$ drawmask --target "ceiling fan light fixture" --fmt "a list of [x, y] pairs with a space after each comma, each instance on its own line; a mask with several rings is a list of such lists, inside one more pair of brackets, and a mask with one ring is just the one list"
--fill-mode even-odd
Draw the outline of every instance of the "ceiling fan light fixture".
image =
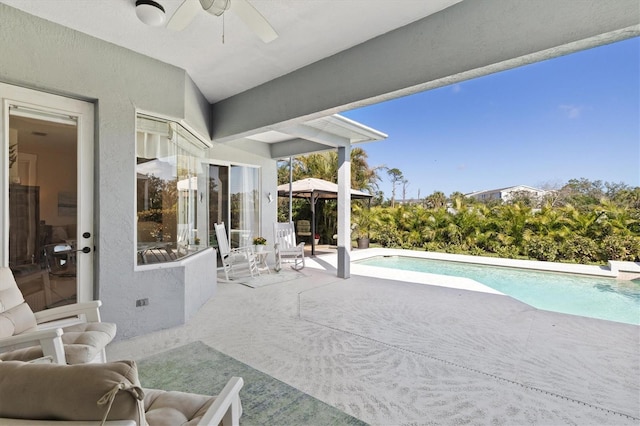
[[136, 0], [136, 14], [139, 20], [146, 24], [150, 26], [160, 26], [164, 24], [165, 18], [165, 11], [163, 7], [158, 3], [152, 0]]
[[200, 3], [203, 9], [209, 13], [216, 16], [221, 16], [224, 12], [228, 10], [230, 6], [230, 0], [200, 0]]

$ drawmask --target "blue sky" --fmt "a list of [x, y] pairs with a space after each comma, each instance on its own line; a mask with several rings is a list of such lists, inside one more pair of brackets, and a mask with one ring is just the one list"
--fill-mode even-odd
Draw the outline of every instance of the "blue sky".
[[[386, 141], [358, 145], [368, 153], [370, 166], [384, 166], [400, 169], [408, 181], [407, 198], [424, 197], [438, 190], [448, 195], [455, 191], [469, 192], [523, 184], [537, 187], [562, 184], [573, 178], [625, 183], [631, 186], [640, 186], [640, 38], [635, 38], [421, 93], [342, 113], [342, 115], [388, 134]], [[387, 198], [391, 198], [391, 184], [386, 172], [382, 172], [380, 186]], [[401, 189], [397, 188], [396, 198], [401, 198]]]

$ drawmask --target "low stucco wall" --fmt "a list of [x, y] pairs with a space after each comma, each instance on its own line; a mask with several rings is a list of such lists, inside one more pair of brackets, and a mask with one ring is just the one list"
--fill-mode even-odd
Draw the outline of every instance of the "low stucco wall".
[[[216, 251], [210, 248], [203, 251], [184, 258], [179, 261], [136, 268], [134, 281], [120, 286], [102, 285], [101, 300], [118, 302], [105, 303], [101, 309], [103, 320], [114, 322], [119, 326], [116, 340], [126, 339], [154, 331], [182, 325], [198, 312], [201, 306], [217, 293], [216, 259]], [[148, 299], [148, 306], [135, 306], [138, 299]], [[126, 296], [119, 293], [123, 291], [127, 292]]]

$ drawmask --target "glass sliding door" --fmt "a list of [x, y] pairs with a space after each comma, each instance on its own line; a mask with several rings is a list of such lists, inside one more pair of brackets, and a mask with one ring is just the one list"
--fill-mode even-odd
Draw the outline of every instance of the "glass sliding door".
[[[229, 195], [228, 191], [229, 185], [229, 167], [210, 164], [209, 167], [209, 183], [208, 187], [209, 191], [208, 195], [209, 203], [209, 245], [217, 249], [218, 245], [214, 225], [217, 223], [225, 223], [228, 229], [229, 213]], [[218, 267], [222, 267], [221, 259], [217, 255], [217, 261]]]
[[260, 192], [259, 177], [259, 169], [254, 167], [232, 165], [230, 169], [230, 188], [231, 196], [230, 227], [229, 231], [230, 235], [230, 240], [232, 247], [243, 247], [252, 245], [252, 239], [260, 234], [260, 219], [259, 196]]
[[[209, 168], [209, 219], [210, 245], [217, 248], [217, 242], [213, 225], [217, 223], [224, 223], [227, 231], [230, 243], [233, 248], [238, 247], [252, 245], [252, 239], [260, 234], [260, 169], [256, 167], [231, 165], [227, 166], [211, 164]], [[218, 267], [222, 266], [218, 256]]]

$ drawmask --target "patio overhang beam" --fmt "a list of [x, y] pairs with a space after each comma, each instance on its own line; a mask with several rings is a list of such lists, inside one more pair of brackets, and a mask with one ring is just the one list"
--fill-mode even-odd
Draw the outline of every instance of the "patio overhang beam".
[[331, 147], [337, 148], [338, 147], [347, 147], [350, 143], [350, 139], [328, 132], [304, 125], [286, 126], [286, 133], [287, 133], [298, 138], [314, 142]]
[[[387, 134], [342, 116], [335, 114], [298, 124], [280, 125], [271, 126], [264, 131], [256, 133], [236, 141], [230, 142], [236, 147], [254, 152], [258, 149], [267, 149], [269, 158], [280, 159], [334, 149], [349, 148], [354, 144], [383, 140], [387, 138]], [[262, 142], [262, 148], [256, 146], [255, 142]]]
[[598, 0], [556, 0], [552, 2], [535, 1], [492, 0], [488, 1], [463, 1], [442, 11], [375, 38], [214, 104], [212, 108], [212, 137], [217, 143], [248, 136], [277, 124], [295, 124], [331, 114], [451, 84], [636, 36], [640, 32], [637, 0], [602, 1]]
[[332, 146], [300, 138], [297, 138], [271, 144], [270, 149], [271, 159], [281, 159], [293, 156], [305, 155], [316, 152], [325, 151], [335, 148]]
[[330, 134], [335, 134], [347, 139], [353, 144], [366, 142], [379, 141], [387, 138], [388, 135], [380, 131], [338, 114], [323, 117], [309, 121], [304, 123], [306, 127], [312, 128]]

